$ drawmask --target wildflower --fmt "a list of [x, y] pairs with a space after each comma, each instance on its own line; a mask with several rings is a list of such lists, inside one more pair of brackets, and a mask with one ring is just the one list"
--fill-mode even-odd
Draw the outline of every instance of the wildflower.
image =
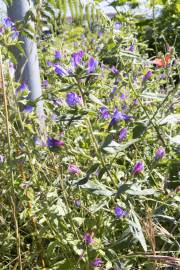
[[176, 191], [180, 191], [180, 186], [177, 186], [176, 189]]
[[13, 25], [13, 23], [9, 17], [7, 17], [3, 19], [3, 24], [5, 28], [11, 28]]
[[81, 202], [80, 199], [76, 199], [74, 202], [75, 206], [80, 207], [81, 206]]
[[128, 121], [129, 120], [133, 117], [125, 114], [121, 114], [123, 113], [119, 112], [117, 108], [115, 108], [113, 116], [111, 121], [109, 125], [109, 129], [110, 128], [119, 121], [122, 120]]
[[80, 169], [75, 165], [73, 164], [69, 164], [68, 168], [68, 172], [72, 174], [76, 174], [80, 173]]
[[144, 82], [150, 79], [152, 75], [152, 71], [149, 70], [143, 77], [143, 82]]
[[122, 92], [120, 97], [122, 100], [126, 99], [126, 95], [123, 93]]
[[110, 70], [111, 70], [111, 71], [114, 75], [118, 75], [119, 73], [118, 68], [117, 70], [115, 66], [112, 66]]
[[82, 100], [80, 96], [79, 96], [74, 92], [69, 92], [71, 93], [67, 93], [66, 98], [66, 102], [69, 106], [73, 107], [77, 105], [77, 104], [81, 104], [82, 102]]
[[135, 174], [133, 175], [138, 174], [144, 169], [144, 163], [142, 161], [138, 161], [138, 163], [137, 161], [133, 169], [132, 174]]
[[17, 28], [13, 26], [12, 31], [13, 29], [13, 31], [11, 35], [12, 40], [17, 40], [19, 36], [19, 32], [15, 29]]
[[60, 60], [62, 57], [61, 52], [57, 50], [55, 52], [55, 58], [56, 60]]
[[3, 27], [0, 27], [0, 35], [2, 36], [3, 35], [5, 31]]
[[67, 76], [68, 74], [68, 73], [64, 68], [57, 64], [58, 65], [54, 65], [56, 74], [60, 76]]
[[88, 74], [94, 72], [96, 67], [98, 64], [98, 63], [92, 56], [89, 60], [88, 65]]
[[91, 234], [89, 233], [85, 233], [83, 237], [83, 241], [84, 240], [86, 245], [91, 245], [94, 241]]
[[62, 105], [62, 100], [60, 99], [55, 99], [54, 98], [53, 103], [55, 106], [58, 106]]
[[105, 119], [106, 119], [110, 118], [110, 114], [108, 110], [104, 105], [103, 108], [102, 106], [99, 110], [99, 114], [100, 113], [102, 118]]
[[98, 33], [98, 38], [100, 38], [104, 35], [103, 34], [100, 30]]
[[158, 67], [166, 67], [169, 63], [170, 65], [171, 60], [171, 56], [168, 54], [163, 58], [165, 59], [157, 58], [152, 61], [153, 65], [154, 64]]
[[120, 22], [115, 22], [114, 27], [115, 30], [120, 30], [120, 29], [122, 25]]
[[101, 259], [101, 258], [96, 257], [91, 263], [91, 265], [93, 268], [97, 267], [101, 267], [103, 263]]
[[121, 207], [117, 206], [114, 208], [115, 215], [118, 219], [119, 218], [123, 217], [127, 215], [127, 212], [122, 209]]
[[64, 146], [64, 142], [53, 138], [48, 137], [47, 142], [47, 146], [50, 147], [55, 147]]
[[127, 128], [122, 128], [119, 133], [119, 140], [120, 142], [124, 140], [126, 138], [127, 134]]
[[48, 67], [53, 66], [52, 62], [48, 60], [47, 62], [46, 60], [46, 63]]
[[48, 80], [44, 80], [42, 84], [44, 87], [48, 87], [49, 83]]
[[162, 158], [165, 154], [165, 149], [163, 147], [159, 147], [156, 151], [155, 156], [155, 160], [158, 160]]
[[21, 111], [25, 113], [31, 113], [34, 109], [34, 107], [30, 105], [25, 105]]
[[24, 82], [16, 89], [15, 93], [17, 96], [19, 92], [22, 92], [26, 90], [27, 88], [28, 90], [28, 87], [26, 83]]
[[3, 155], [0, 155], [0, 164], [4, 162], [5, 158]]
[[134, 44], [132, 44], [129, 48], [130, 53], [131, 52], [134, 52]]
[[83, 52], [85, 51], [80, 50], [82, 51], [76, 52], [78, 53], [73, 53], [72, 56], [72, 64], [74, 68], [78, 67], [78, 66], [81, 62], [83, 58], [85, 53]]

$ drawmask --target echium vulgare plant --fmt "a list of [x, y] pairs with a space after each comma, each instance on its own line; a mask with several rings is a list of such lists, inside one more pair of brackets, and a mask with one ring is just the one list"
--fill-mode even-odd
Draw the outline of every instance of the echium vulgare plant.
[[[2, 227], [0, 235], [1, 247], [0, 251], [1, 261], [1, 269], [12, 269], [18, 266], [21, 269], [46, 269], [81, 270], [102, 269], [106, 270], [129, 269], [159, 269], [159, 267], [178, 267], [179, 259], [178, 224], [179, 220], [178, 207], [179, 198], [178, 167], [179, 144], [178, 137], [179, 107], [178, 103], [179, 93], [174, 77], [178, 69], [178, 58], [173, 48], [154, 59], [148, 59], [147, 47], [136, 39], [136, 30], [132, 24], [122, 24], [118, 22], [101, 29], [99, 33], [91, 33], [80, 27], [72, 29], [68, 26], [60, 37], [51, 35], [39, 44], [39, 48], [46, 127], [46, 135], [40, 136], [36, 114], [36, 102], [28, 102], [28, 82], [15, 83], [13, 77], [14, 70], [12, 64], [8, 67], [8, 59], [7, 46], [3, 47], [3, 71], [4, 77], [3, 90], [4, 102], [0, 109], [2, 130], [0, 144], [0, 153], [1, 209], [0, 220]], [[5, 41], [6, 35], [11, 36], [12, 26], [1, 35]], [[170, 61], [166, 62], [167, 56]]]

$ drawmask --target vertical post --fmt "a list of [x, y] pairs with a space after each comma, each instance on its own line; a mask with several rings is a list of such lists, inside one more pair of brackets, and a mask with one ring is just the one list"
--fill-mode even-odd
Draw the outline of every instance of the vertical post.
[[[24, 36], [20, 36], [20, 38], [23, 42], [23, 47], [25, 52], [25, 56], [21, 56], [20, 51], [16, 48], [13, 49], [13, 53], [15, 57], [17, 60], [17, 67], [15, 77], [17, 81], [23, 82], [23, 81], [27, 83], [30, 91], [31, 92], [30, 97], [32, 100], [36, 100], [36, 99], [41, 97], [42, 93], [41, 86], [40, 73], [38, 57], [37, 48], [36, 42]], [[18, 21], [23, 20], [24, 17], [26, 13], [33, 5], [33, 0], [13, 0], [11, 5], [9, 6], [8, 7], [8, 15], [11, 19], [14, 22]], [[41, 132], [43, 128], [44, 130], [44, 123], [43, 104], [40, 100], [37, 104], [37, 109], [38, 115], [40, 119], [40, 124]]]

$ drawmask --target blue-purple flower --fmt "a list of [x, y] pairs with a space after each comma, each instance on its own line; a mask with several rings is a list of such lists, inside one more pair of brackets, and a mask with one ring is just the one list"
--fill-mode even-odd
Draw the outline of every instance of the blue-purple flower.
[[122, 128], [119, 133], [119, 141], [121, 142], [126, 138], [127, 134], [127, 128]]
[[115, 108], [112, 119], [109, 125], [109, 129], [110, 128], [121, 120], [123, 120], [127, 121], [131, 119], [133, 117], [128, 115], [127, 115], [120, 112], [119, 112], [117, 108]]
[[115, 22], [114, 27], [115, 30], [120, 30], [120, 29], [122, 25], [120, 22]]
[[83, 237], [83, 241], [84, 240], [86, 245], [90, 245], [93, 244], [94, 241], [92, 237], [92, 234], [88, 233], [85, 233]]
[[150, 69], [143, 77], [143, 82], [145, 82], [150, 79], [152, 75], [152, 71]]
[[132, 174], [135, 174], [133, 175], [138, 174], [143, 171], [144, 167], [144, 165], [143, 161], [137, 161], [133, 169]]
[[44, 80], [42, 84], [44, 87], [48, 87], [49, 83], [48, 80]]
[[101, 116], [101, 118], [106, 119], [110, 118], [110, 114], [107, 108], [107, 107], [104, 106], [100, 108], [99, 111], [99, 112]]
[[72, 64], [74, 68], [78, 67], [80, 64], [85, 54], [84, 51], [81, 50], [77, 52], [72, 54]]
[[61, 53], [58, 49], [57, 51], [56, 49], [55, 54], [54, 56], [56, 60], [60, 60], [62, 57]]
[[52, 138], [48, 137], [47, 142], [47, 146], [50, 147], [57, 147], [64, 146], [65, 142], [64, 144], [64, 141], [59, 140]]
[[25, 105], [22, 109], [21, 111], [25, 113], [31, 113], [34, 109], [34, 107], [30, 105]]
[[57, 75], [62, 76], [68, 76], [69, 75], [67, 71], [62, 67], [58, 64], [56, 65], [54, 65], [55, 71]]
[[88, 74], [89, 74], [94, 72], [98, 64], [98, 62], [92, 57], [91, 56], [88, 62]]
[[19, 92], [24, 92], [22, 91], [28, 90], [28, 86], [25, 82], [21, 82], [23, 83], [16, 89], [15, 93], [17, 96]]
[[119, 74], [119, 70], [114, 66], [112, 66], [110, 70], [111, 70], [111, 71], [114, 75], [118, 75]]
[[66, 103], [71, 107], [73, 107], [77, 105], [82, 103], [82, 98], [74, 92], [69, 92], [71, 93], [67, 93], [66, 98]]
[[127, 215], [127, 212], [122, 209], [122, 208], [118, 206], [117, 205], [114, 209], [115, 216], [118, 218], [119, 218], [123, 217]]
[[76, 174], [80, 173], [80, 169], [75, 165], [73, 164], [69, 164], [68, 168], [68, 172], [71, 174]]
[[103, 263], [103, 260], [102, 262], [101, 258], [96, 257], [91, 263], [91, 265], [93, 268], [97, 267], [101, 267]]
[[134, 44], [132, 44], [129, 48], [130, 53], [131, 52], [134, 52]]
[[12, 29], [13, 31], [11, 35], [12, 40], [17, 40], [19, 36], [19, 32], [17, 31], [16, 27], [13, 26]]
[[76, 207], [80, 207], [81, 205], [81, 200], [80, 199], [76, 199], [75, 198], [74, 203]]
[[158, 160], [164, 157], [165, 153], [165, 149], [163, 147], [159, 147], [156, 151], [155, 156], [155, 160]]
[[5, 28], [11, 28], [13, 25], [13, 23], [9, 17], [7, 17], [3, 19], [3, 24]]

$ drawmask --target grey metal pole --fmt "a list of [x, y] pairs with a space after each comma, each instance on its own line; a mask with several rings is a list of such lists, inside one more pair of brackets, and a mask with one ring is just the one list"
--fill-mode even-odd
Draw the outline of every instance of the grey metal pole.
[[[21, 56], [20, 51], [14, 47], [13, 52], [17, 61], [17, 67], [15, 76], [17, 81], [24, 82], [28, 84], [29, 89], [31, 92], [30, 99], [35, 100], [41, 97], [42, 93], [41, 86], [40, 73], [38, 57], [37, 48], [36, 42], [24, 36], [20, 36], [20, 38], [23, 42], [23, 47], [25, 52], [25, 56]], [[13, 0], [11, 5], [9, 6], [8, 7], [8, 15], [12, 20], [13, 22], [18, 21], [23, 19], [26, 13], [33, 5], [33, 0]], [[44, 130], [43, 123], [44, 116], [43, 111], [43, 105], [41, 101], [37, 103], [37, 111], [41, 121], [40, 120], [41, 128], [43, 128]]]

